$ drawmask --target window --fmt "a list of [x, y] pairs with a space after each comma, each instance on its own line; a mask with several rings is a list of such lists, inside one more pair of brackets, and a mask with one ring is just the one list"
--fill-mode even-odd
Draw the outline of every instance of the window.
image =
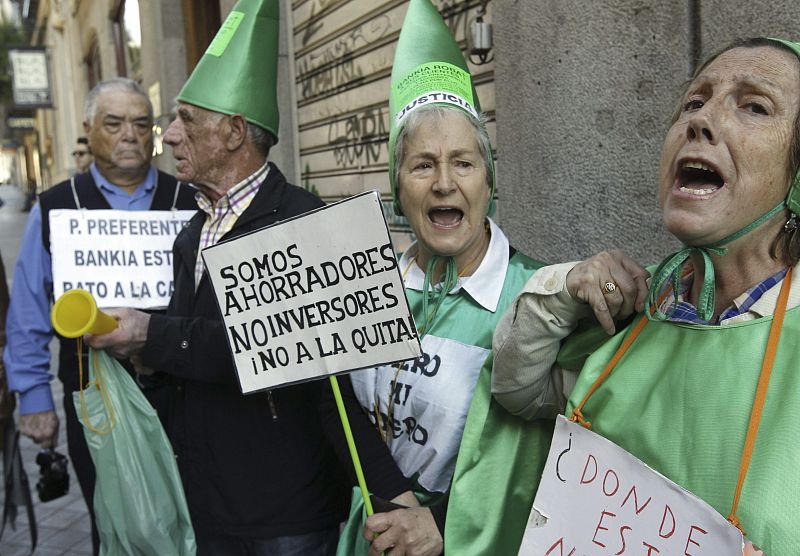
[[128, 77], [137, 81], [141, 82], [142, 78], [141, 61], [141, 33], [139, 0], [115, 0], [111, 12], [112, 28], [115, 44], [117, 64], [117, 72], [119, 76]]
[[219, 0], [183, 0], [183, 7], [187, 63], [187, 72], [191, 73], [216, 34], [221, 24], [220, 6]]
[[94, 37], [86, 57], [85, 61], [87, 68], [87, 73], [88, 89], [90, 90], [102, 80], [100, 51], [96, 36]]

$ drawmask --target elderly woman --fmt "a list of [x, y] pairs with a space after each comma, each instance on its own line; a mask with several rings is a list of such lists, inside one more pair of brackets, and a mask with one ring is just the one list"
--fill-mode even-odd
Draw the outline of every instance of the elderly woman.
[[[796, 468], [800, 431], [784, 411], [800, 403], [800, 376], [796, 371], [796, 355], [800, 338], [800, 280], [791, 278], [800, 258], [796, 215], [800, 207], [800, 44], [770, 39], [753, 39], [733, 44], [702, 66], [689, 84], [664, 143], [661, 160], [659, 196], [666, 228], [686, 246], [656, 268], [647, 291], [645, 270], [618, 253], [604, 253], [582, 263], [543, 268], [534, 275], [496, 333], [493, 388], [497, 400], [515, 414], [531, 419], [550, 416], [560, 400], [549, 393], [561, 391], [569, 396], [566, 414], [622, 447], [703, 500], [743, 530], [767, 554], [797, 554], [800, 533], [792, 516], [800, 493], [800, 476]], [[609, 340], [578, 323], [592, 313], [610, 335], [633, 312], [645, 311]]]
[[[397, 114], [390, 138], [390, 169], [395, 211], [406, 216], [417, 240], [402, 256], [399, 266], [422, 343], [423, 356], [414, 361], [352, 373], [350, 377], [357, 400], [384, 438], [383, 450], [388, 451], [413, 488], [401, 494], [379, 491], [367, 472], [367, 483], [377, 494], [407, 506], [427, 506], [378, 513], [367, 520], [364, 532], [361, 525], [360, 495], [354, 496], [353, 516], [340, 541], [339, 554], [365, 553], [371, 540], [371, 553], [434, 555], [442, 552], [444, 543], [447, 553], [468, 553], [456, 548], [468, 528], [472, 536], [469, 543], [483, 542], [493, 554], [504, 554], [500, 522], [507, 506], [523, 509], [504, 526], [522, 532], [532, 497], [528, 488], [519, 493], [499, 493], [497, 498], [479, 490], [481, 480], [493, 480], [492, 470], [507, 475], [509, 467], [495, 464], [504, 450], [495, 450], [478, 464], [477, 451], [487, 451], [498, 442], [513, 456], [534, 429], [491, 404], [489, 368], [482, 369], [491, 347], [491, 339], [497, 320], [539, 264], [510, 247], [505, 234], [488, 218], [494, 187], [492, 152], [483, 117], [478, 113], [470, 77], [459, 48], [430, 0], [412, 0], [399, 40], [393, 73], [392, 114]], [[467, 498], [448, 496], [464, 476]], [[451, 535], [449, 515], [458, 513]], [[527, 470], [527, 462], [520, 457], [518, 470]], [[491, 520], [484, 513], [487, 507], [495, 511]], [[518, 544], [504, 551], [516, 554]]]

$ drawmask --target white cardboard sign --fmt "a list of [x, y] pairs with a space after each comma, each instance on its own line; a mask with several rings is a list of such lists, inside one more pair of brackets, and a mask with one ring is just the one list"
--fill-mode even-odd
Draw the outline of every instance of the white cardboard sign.
[[243, 394], [343, 372], [418, 357], [421, 353], [418, 336], [405, 296], [401, 277], [377, 191], [371, 191], [203, 250], [202, 255], [214, 289]]
[[49, 211], [50, 237], [54, 294], [55, 300], [70, 289], [81, 288], [93, 294], [99, 308], [128, 307], [143, 309], [165, 308], [168, 304], [173, 290], [172, 248], [176, 235], [197, 211], [145, 211], [57, 209]]
[[654, 470], [612, 442], [559, 415], [549, 454], [519, 554], [543, 556], [601, 556], [621, 554], [711, 556], [744, 554], [742, 533], [709, 505]]

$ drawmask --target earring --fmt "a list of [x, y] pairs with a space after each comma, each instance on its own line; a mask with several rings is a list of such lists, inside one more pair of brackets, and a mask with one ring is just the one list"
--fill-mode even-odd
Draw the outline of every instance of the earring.
[[789, 233], [793, 232], [798, 228], [797, 215], [793, 213], [790, 213], [790, 216], [784, 225], [784, 232]]

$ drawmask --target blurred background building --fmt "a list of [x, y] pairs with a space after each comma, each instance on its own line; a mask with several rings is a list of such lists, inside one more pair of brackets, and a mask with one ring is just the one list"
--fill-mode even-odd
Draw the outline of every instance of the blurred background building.
[[[605, 248], [621, 247], [651, 263], [655, 243], [666, 253], [674, 247], [660, 224], [655, 193], [660, 148], [679, 89], [701, 59], [736, 37], [762, 34], [800, 39], [800, 3], [790, 0], [684, 0], [680, 1], [628, 0], [585, 2], [574, 0], [433, 0], [468, 56], [482, 106], [488, 115], [498, 170], [498, 219], [517, 247], [543, 260], [575, 259]], [[156, 164], [167, 171], [174, 169], [170, 153], [159, 141], [169, 122], [173, 100], [236, 0], [0, 0], [3, 28], [19, 28], [26, 32], [24, 46], [43, 49], [51, 104], [40, 107], [17, 107], [5, 102], [1, 178], [38, 193], [73, 173], [71, 153], [76, 137], [82, 134], [83, 103], [88, 90], [100, 80], [123, 75], [139, 80], [155, 106]], [[394, 49], [407, 5], [407, 0], [281, 0], [282, 20], [279, 96], [281, 107], [280, 141], [270, 155], [291, 181], [316, 192], [328, 203], [365, 190], [378, 189], [384, 196], [387, 218], [401, 250], [409, 240], [406, 224], [391, 213], [387, 172], [388, 92]]]

